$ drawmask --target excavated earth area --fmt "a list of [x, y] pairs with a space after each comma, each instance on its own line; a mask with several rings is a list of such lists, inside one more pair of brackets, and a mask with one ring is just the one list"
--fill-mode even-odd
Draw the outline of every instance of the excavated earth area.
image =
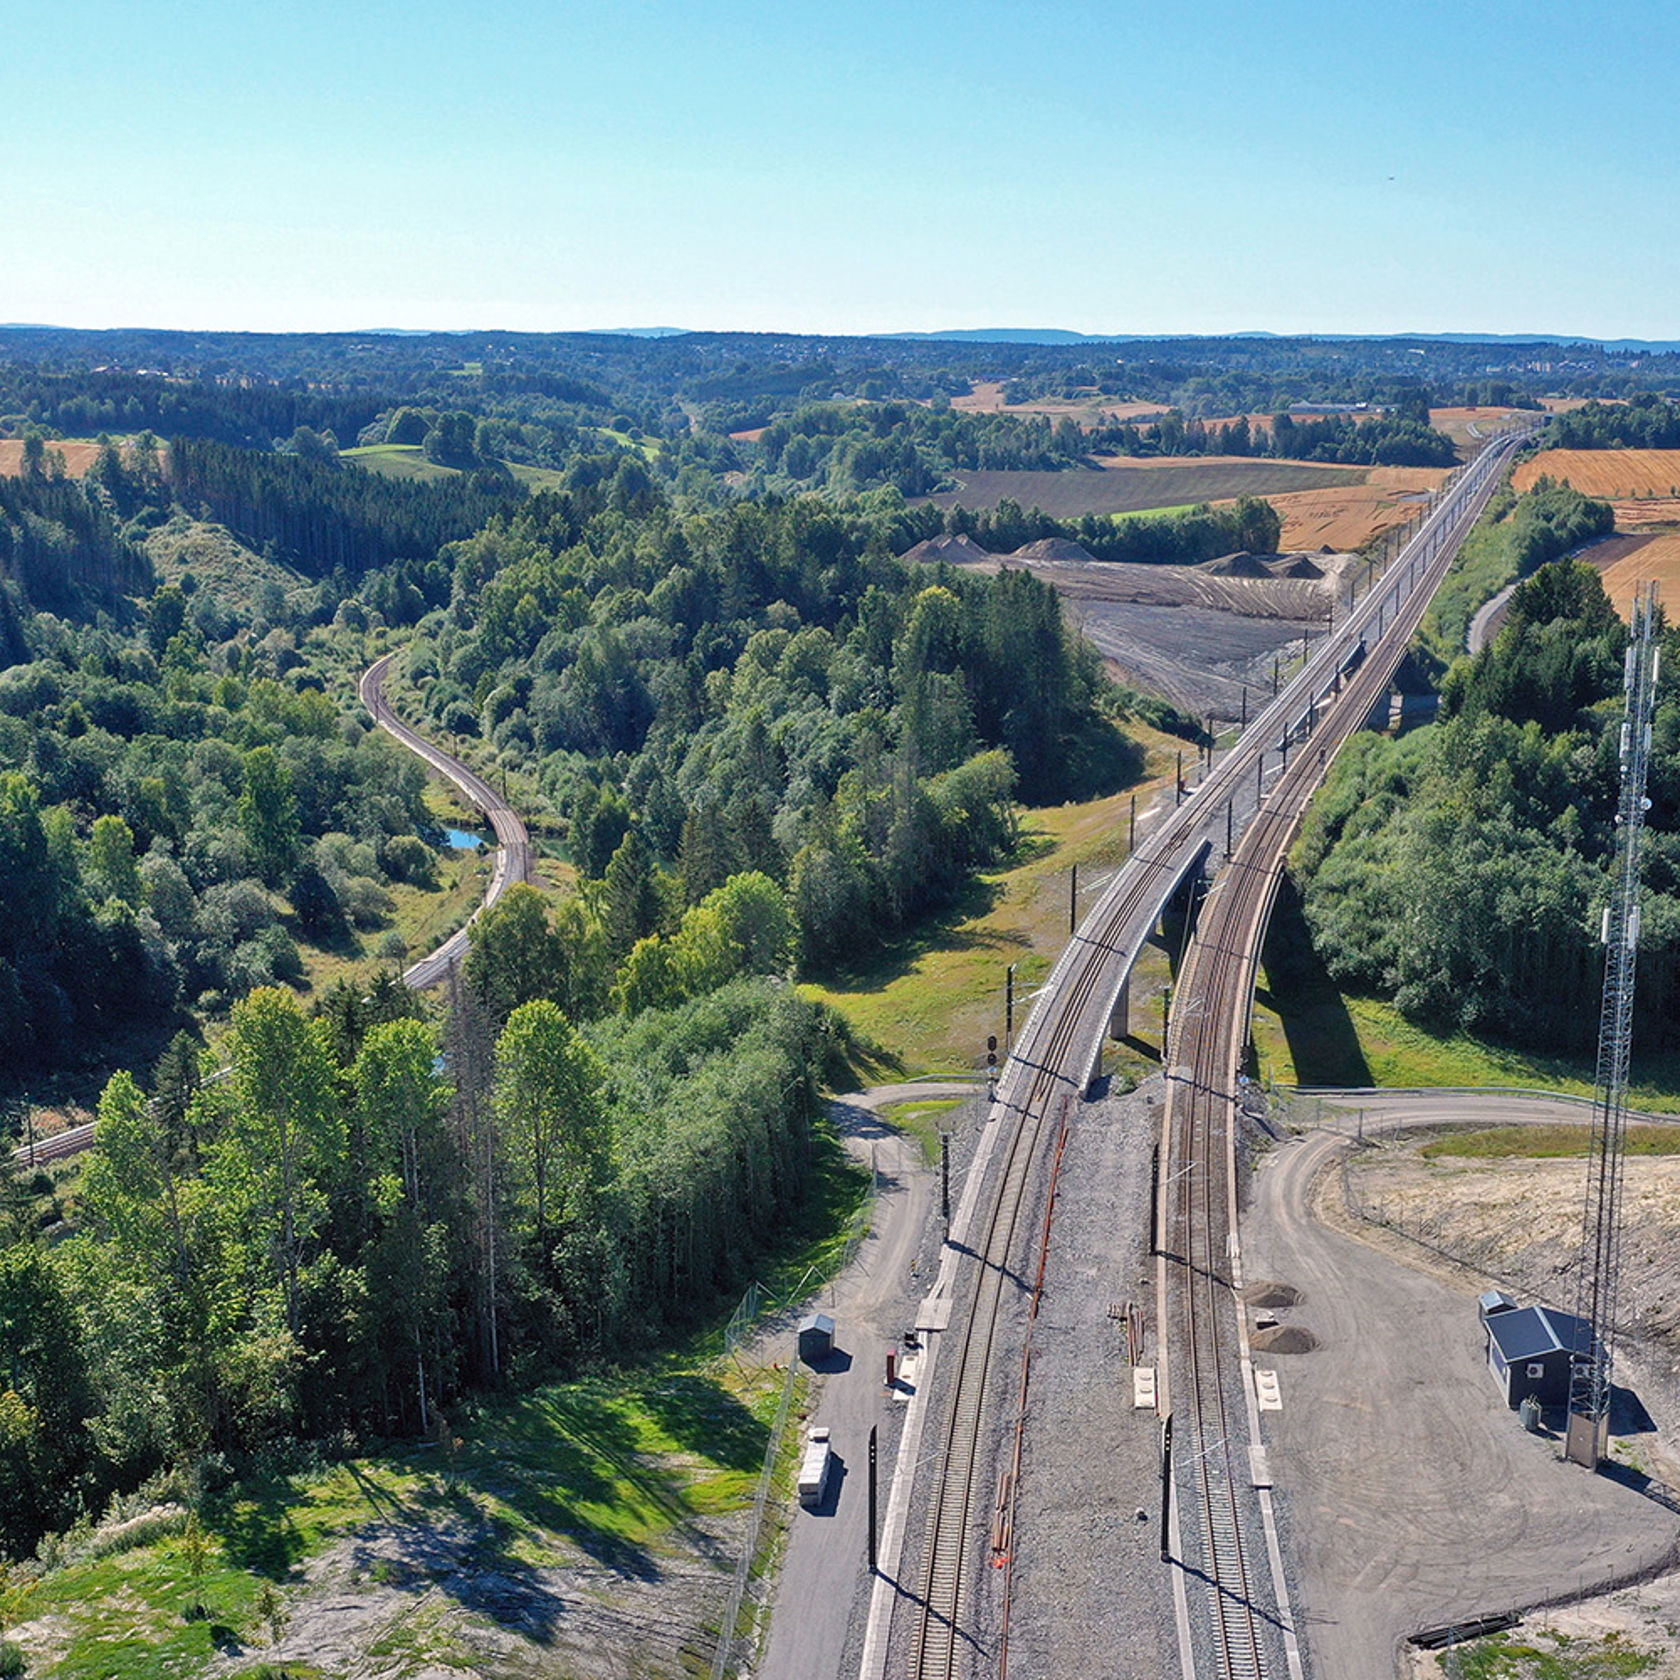
[[[1119, 680], [1165, 697], [1192, 715], [1236, 721], [1244, 714], [1243, 688], [1248, 688], [1248, 712], [1270, 694], [1274, 658], [1290, 656], [1309, 635], [1322, 634], [1333, 602], [1345, 599], [1350, 576], [1363, 583], [1364, 563], [1353, 554], [1235, 555], [1194, 566], [1107, 563], [1089, 559], [1073, 544], [1039, 544], [1007, 557], [986, 556], [970, 543], [968, 550], [940, 556], [987, 571], [1011, 565], [1028, 569], [1057, 590], [1069, 618], [1100, 651]], [[1063, 551], [1036, 555], [1035, 547]]]

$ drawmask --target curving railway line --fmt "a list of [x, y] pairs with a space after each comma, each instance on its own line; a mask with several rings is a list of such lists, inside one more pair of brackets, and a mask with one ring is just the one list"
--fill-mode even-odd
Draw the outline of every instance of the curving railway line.
[[[377, 724], [448, 779], [489, 819], [499, 843], [490, 885], [475, 916], [498, 900], [511, 884], [531, 879], [531, 852], [528, 832], [522, 819], [490, 783], [411, 728], [398, 717], [384, 695], [384, 681], [396, 653], [387, 654], [373, 663], [360, 678], [359, 695]], [[409, 967], [401, 978], [413, 990], [423, 990], [440, 982], [453, 964], [464, 955], [470, 936], [470, 920], [439, 948]]]
[[[1210, 1586], [1186, 1672], [1248, 1677], [1273, 1673], [1281, 1657], [1298, 1673], [1298, 1656], [1249, 1532], [1266, 1481], [1252, 1453], [1232, 1285], [1235, 1196], [1233, 1106], [1259, 948], [1287, 846], [1336, 746], [1372, 715], [1429, 599], [1520, 440], [1496, 440], [1437, 497], [1414, 538], [1285, 691], [1266, 707], [1184, 803], [1171, 810], [1118, 874], [1058, 961], [1009, 1056], [932, 1297], [950, 1307], [949, 1369], [934, 1383], [934, 1341], [911, 1409], [941, 1408], [907, 1423], [908, 1452], [889, 1501], [886, 1554], [875, 1588], [861, 1671], [864, 1680], [884, 1675], [892, 1648], [914, 1680], [946, 1680], [996, 1666], [995, 1622], [980, 1604], [989, 1537], [990, 1561], [1006, 1566], [1013, 1541], [1013, 1478], [1001, 1477], [995, 1507], [989, 1496], [997, 1442], [1009, 1422], [1000, 1362], [1029, 1272], [1030, 1208], [1059, 1101], [1082, 1090], [1095, 1068], [1117, 994], [1170, 896], [1241, 821], [1245, 837], [1206, 908], [1178, 987], [1162, 1168], [1161, 1243], [1173, 1346], [1182, 1350], [1187, 1415], [1178, 1450], [1178, 1512], [1197, 1511], [1192, 1546]], [[918, 1493], [928, 1514], [918, 1560], [900, 1576], [891, 1572]], [[932, 1487], [914, 1488], [923, 1423], [933, 1432]]]

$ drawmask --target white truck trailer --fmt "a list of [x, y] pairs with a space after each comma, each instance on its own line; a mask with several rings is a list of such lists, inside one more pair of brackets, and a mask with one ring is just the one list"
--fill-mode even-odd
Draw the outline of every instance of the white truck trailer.
[[799, 1503], [806, 1508], [814, 1508], [822, 1504], [832, 1460], [829, 1428], [825, 1426], [814, 1426], [807, 1431], [805, 1448], [799, 1471], [798, 1482]]

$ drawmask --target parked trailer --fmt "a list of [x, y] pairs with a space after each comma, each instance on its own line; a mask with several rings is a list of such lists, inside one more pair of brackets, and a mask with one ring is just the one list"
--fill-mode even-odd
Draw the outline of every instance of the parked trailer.
[[823, 1425], [808, 1429], [805, 1449], [799, 1472], [798, 1485], [799, 1503], [806, 1508], [814, 1508], [822, 1504], [832, 1461], [832, 1450], [830, 1442], [830, 1430]]

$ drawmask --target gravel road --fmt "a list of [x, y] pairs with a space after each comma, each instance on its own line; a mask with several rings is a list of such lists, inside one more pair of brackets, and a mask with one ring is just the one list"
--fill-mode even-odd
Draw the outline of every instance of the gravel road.
[[[1320, 1131], [1302, 1135], [1275, 1150], [1256, 1171], [1242, 1236], [1246, 1277], [1284, 1283], [1302, 1292], [1298, 1306], [1275, 1309], [1284, 1324], [1309, 1331], [1317, 1346], [1305, 1355], [1256, 1355], [1256, 1365], [1277, 1371], [1283, 1409], [1260, 1414], [1280, 1499], [1286, 1510], [1283, 1532], [1311, 1672], [1328, 1680], [1392, 1680], [1404, 1637], [1420, 1629], [1586, 1591], [1661, 1566], [1674, 1555], [1678, 1528], [1673, 1514], [1617, 1484], [1560, 1461], [1556, 1441], [1523, 1432], [1486, 1369], [1471, 1274], [1455, 1285], [1335, 1228], [1314, 1212], [1314, 1183], [1351, 1143], [1345, 1132]], [[1477, 1123], [1535, 1112], [1533, 1099], [1446, 1097], [1382, 1099], [1364, 1101], [1366, 1122]], [[1340, 1197], [1333, 1178], [1324, 1193]]]
[[[817, 1510], [795, 1510], [778, 1582], [759, 1680], [833, 1680], [856, 1671], [867, 1592], [867, 1443], [872, 1425], [879, 1429], [880, 1504], [883, 1512], [906, 1407], [885, 1388], [885, 1356], [900, 1340], [931, 1274], [918, 1261], [919, 1250], [938, 1239], [939, 1209], [937, 1170], [924, 1160], [919, 1142], [888, 1127], [875, 1111], [893, 1102], [975, 1096], [974, 1085], [919, 1083], [842, 1096], [830, 1111], [850, 1152], [875, 1168], [877, 1191], [871, 1230], [854, 1261], [819, 1305], [836, 1319], [837, 1353], [816, 1372], [808, 1423], [828, 1425], [837, 1461], [826, 1499]], [[976, 1118], [978, 1100], [942, 1118], [948, 1128]]]

